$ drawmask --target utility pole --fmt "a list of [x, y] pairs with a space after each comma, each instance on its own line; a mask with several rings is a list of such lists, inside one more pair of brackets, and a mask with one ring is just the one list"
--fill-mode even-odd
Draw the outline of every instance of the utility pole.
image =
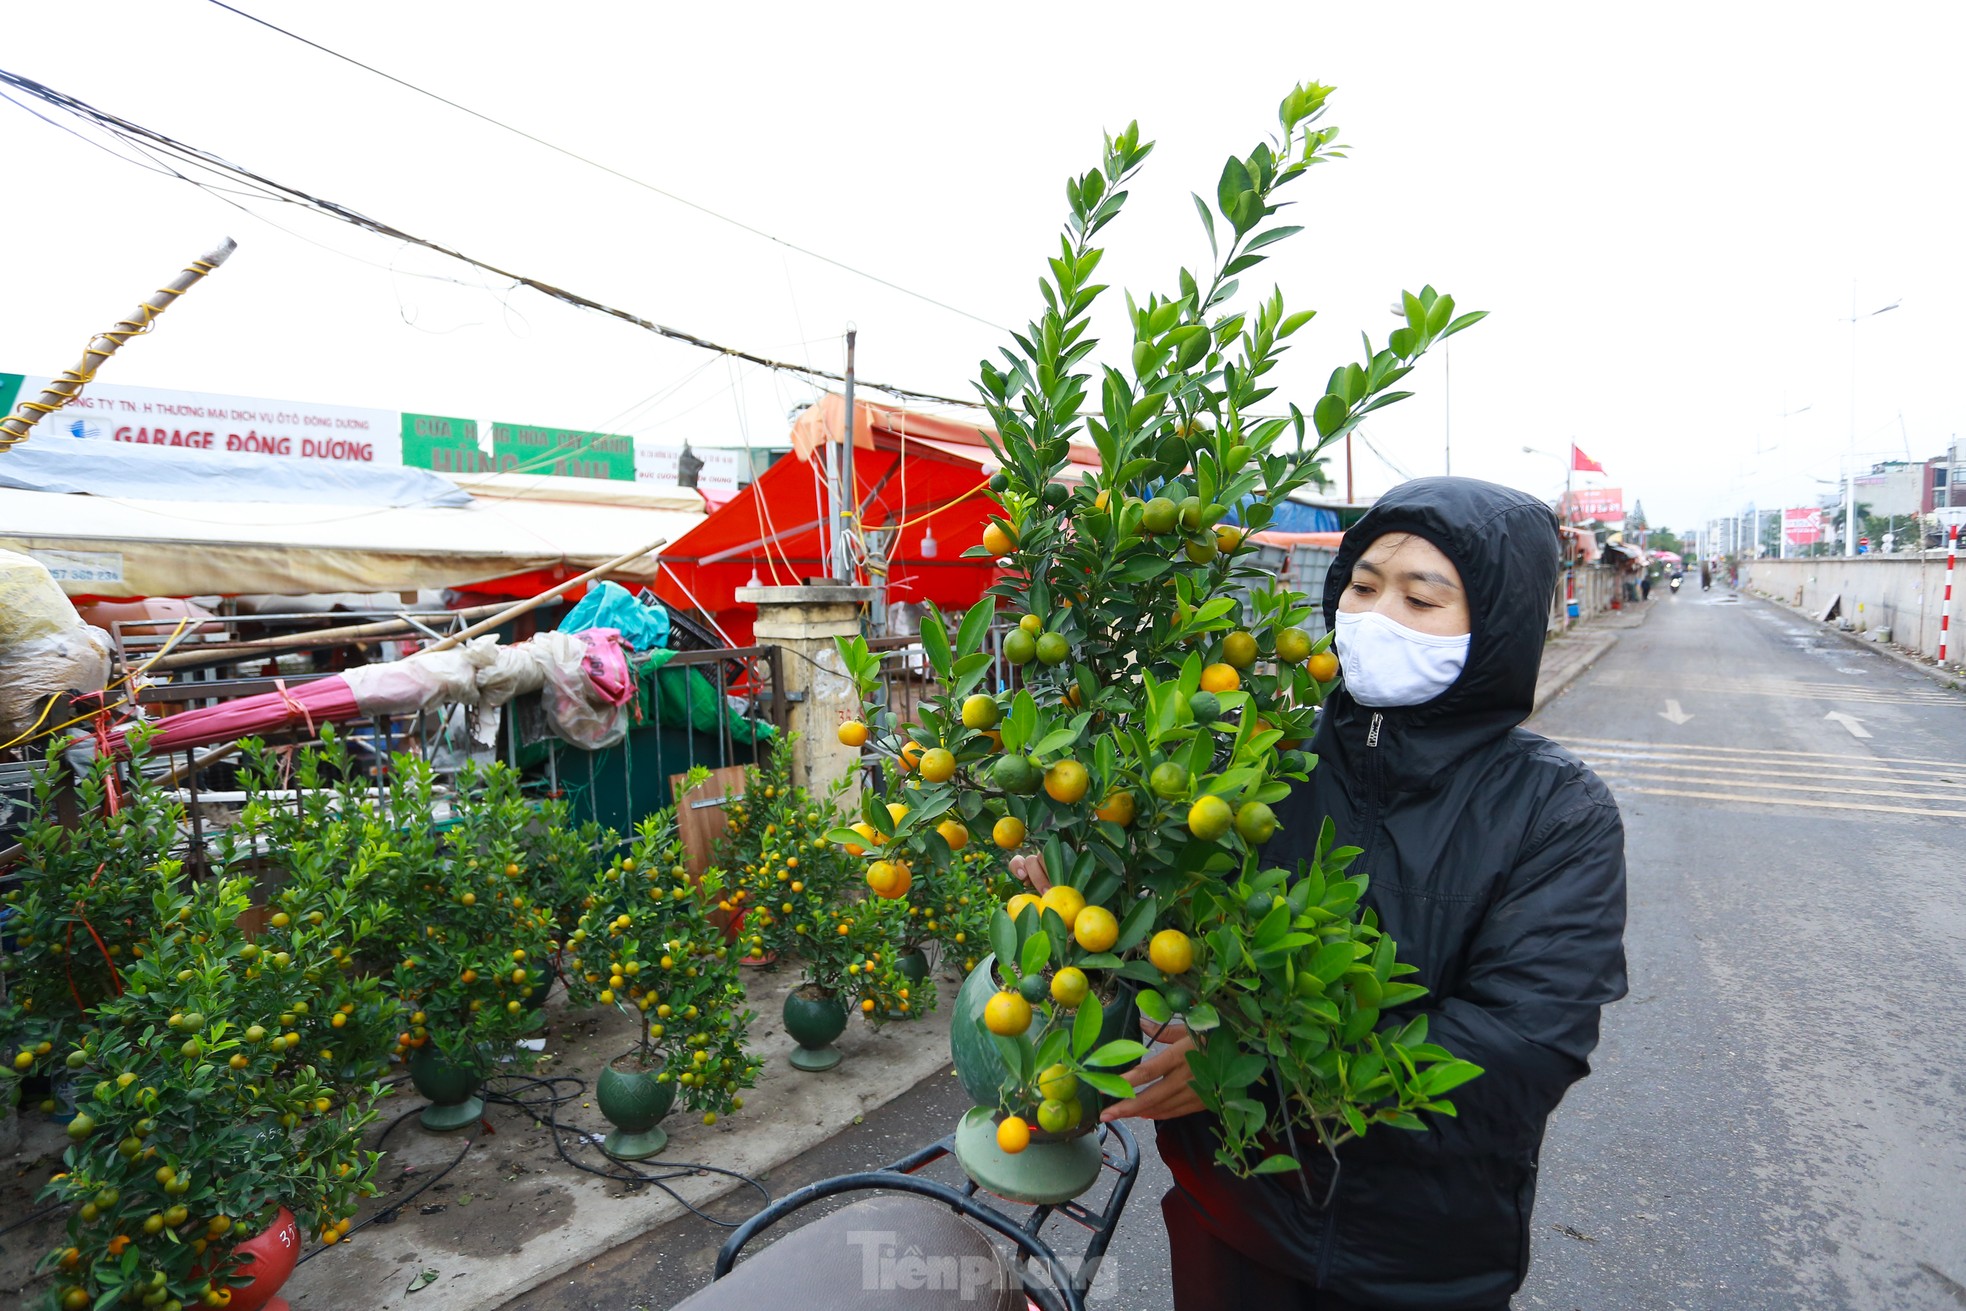
[[1856, 393], [1857, 389], [1857, 325], [1864, 318], [1873, 317], [1897, 308], [1901, 302], [1895, 301], [1860, 317], [1857, 310], [1857, 282], [1853, 277], [1850, 324], [1851, 328], [1850, 353], [1849, 426], [1850, 467], [1845, 476], [1845, 487], [1843, 529], [1843, 554], [1850, 557], [1856, 554], [1857, 536], [1855, 514], [1854, 485], [1857, 455]]
[[1443, 343], [1445, 384], [1444, 389], [1444, 470], [1446, 475], [1451, 476], [1451, 343]]
[[835, 547], [834, 578], [850, 585], [855, 577], [852, 546], [854, 523], [859, 509], [854, 470], [855, 408], [855, 365], [857, 328], [849, 327], [846, 334], [847, 354], [844, 376], [844, 400], [845, 418], [840, 460], [841, 472], [839, 483], [840, 493], [835, 505], [833, 537]]

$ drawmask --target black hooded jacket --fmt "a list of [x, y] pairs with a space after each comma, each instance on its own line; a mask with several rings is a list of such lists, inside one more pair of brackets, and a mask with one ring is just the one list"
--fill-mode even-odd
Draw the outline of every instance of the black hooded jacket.
[[1323, 603], [1329, 625], [1359, 553], [1384, 533], [1414, 533], [1443, 551], [1459, 568], [1473, 620], [1467, 666], [1449, 690], [1419, 706], [1372, 710], [1339, 691], [1324, 710], [1312, 744], [1320, 763], [1279, 809], [1283, 827], [1263, 855], [1288, 869], [1310, 854], [1325, 815], [1333, 818], [1339, 842], [1364, 848], [1354, 867], [1370, 876], [1366, 900], [1430, 994], [1412, 1007], [1430, 1016], [1430, 1039], [1487, 1071], [1452, 1094], [1459, 1117], [1429, 1116], [1425, 1134], [1380, 1127], [1339, 1149], [1339, 1180], [1329, 1208], [1321, 1207], [1331, 1173], [1321, 1154], [1307, 1179], [1293, 1172], [1243, 1181], [1213, 1165], [1214, 1140], [1205, 1114], [1162, 1122], [1158, 1141], [1178, 1184], [1193, 1195], [1217, 1237], [1256, 1261], [1362, 1307], [1443, 1310], [1502, 1306], [1526, 1275], [1538, 1153], [1547, 1119], [1571, 1084], [1588, 1074], [1602, 1007], [1624, 995], [1625, 868], [1621, 817], [1608, 790], [1576, 757], [1518, 726], [1530, 713], [1558, 565], [1557, 529], [1550, 509], [1522, 493], [1467, 478], [1426, 478], [1398, 486], [1349, 531], [1328, 575]]

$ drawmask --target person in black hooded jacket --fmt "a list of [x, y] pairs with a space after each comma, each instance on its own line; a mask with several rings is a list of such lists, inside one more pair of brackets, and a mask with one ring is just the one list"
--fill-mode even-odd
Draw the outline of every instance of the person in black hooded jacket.
[[[1488, 1311], [1506, 1306], [1528, 1271], [1531, 1215], [1544, 1125], [1568, 1087], [1588, 1073], [1602, 1007], [1624, 995], [1625, 872], [1621, 815], [1607, 789], [1576, 757], [1518, 725], [1530, 714], [1560, 551], [1553, 512], [1527, 495], [1473, 479], [1428, 477], [1398, 486], [1347, 532], [1328, 576], [1323, 603], [1347, 678], [1323, 710], [1311, 745], [1320, 763], [1279, 809], [1282, 829], [1262, 853], [1266, 863], [1291, 868], [1310, 855], [1326, 815], [1371, 882], [1364, 898], [1430, 995], [1386, 1017], [1392, 1025], [1426, 1012], [1430, 1039], [1486, 1072], [1452, 1094], [1459, 1116], [1429, 1116], [1425, 1133], [1380, 1127], [1338, 1149], [1335, 1165], [1314, 1150], [1305, 1171], [1240, 1179], [1214, 1164], [1214, 1125], [1186, 1086], [1188, 1037], [1154, 1053], [1128, 1076], [1141, 1093], [1106, 1113], [1158, 1119], [1157, 1145], [1177, 1184], [1162, 1201], [1171, 1247], [1176, 1311], [1220, 1307], [1341, 1311]], [[1025, 859], [1019, 872], [1042, 878], [1041, 866]]]

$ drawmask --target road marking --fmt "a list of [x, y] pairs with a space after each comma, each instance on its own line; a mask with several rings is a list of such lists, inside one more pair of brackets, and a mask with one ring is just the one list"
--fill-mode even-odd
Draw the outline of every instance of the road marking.
[[1771, 797], [1644, 787], [1633, 787], [1626, 790], [1634, 793], [1708, 800], [1733, 801], [1753, 804], [1848, 810], [1878, 813], [1890, 813], [1929, 817], [1966, 818], [1966, 810], [1937, 810], [1808, 799]]
[[1698, 751], [1754, 758], [1772, 757], [1822, 760], [1855, 765], [1866, 761], [1881, 764], [1934, 766], [1949, 770], [1966, 771], [1966, 762], [1925, 758], [1901, 758], [1869, 757], [1855, 761], [1845, 753], [1804, 752], [1755, 747], [1738, 747], [1718, 745], [1656, 742], [1577, 736], [1560, 739], [1564, 745], [1579, 744], [1596, 747], [1633, 748], [1652, 750]]
[[1690, 721], [1693, 716], [1683, 711], [1679, 701], [1668, 698], [1665, 702], [1666, 709], [1660, 713], [1661, 717], [1665, 718], [1675, 725], [1682, 725]]
[[1873, 736], [1868, 730], [1863, 727], [1861, 721], [1845, 713], [1839, 712], [1831, 712], [1825, 715], [1825, 720], [1840, 722], [1854, 738], [1868, 739]]
[[[1735, 760], [1729, 764], [1696, 763], [1676, 756], [1590, 753], [1585, 759], [1601, 773], [1610, 773], [1622, 768], [1645, 769], [1668, 769], [1705, 775], [1717, 775], [1764, 779], [1771, 773], [1768, 767], [1753, 768], [1733, 767], [1747, 762]], [[1966, 794], [1966, 780], [1928, 779], [1912, 773], [1886, 770], [1863, 773], [1823, 772], [1819, 767], [1811, 767], [1808, 777], [1815, 781], [1861, 784], [1891, 784], [1901, 789], [1910, 788], [1953, 790]], [[1944, 797], [1942, 791], [1929, 794]]]
[[[1966, 700], [1953, 692], [1931, 686], [1895, 688], [1873, 684], [1858, 684], [1769, 679], [1702, 678], [1697, 681], [1698, 690], [1721, 693], [1854, 702], [1871, 704], [1965, 706]], [[1661, 688], [1671, 686], [1677, 691], [1689, 681], [1680, 677], [1665, 678], [1647, 671], [1611, 671], [1598, 674], [1592, 680], [1595, 685]]]
[[[1919, 794], [1908, 794], [1901, 789], [1877, 790], [1826, 784], [1729, 779], [1715, 781], [1716, 785], [1762, 791], [1819, 792], [1845, 796], [1863, 796], [1962, 804], [1966, 804], [1966, 797]], [[1645, 782], [1692, 783], [1704, 780], [1687, 778], [1671, 773], [1658, 773], [1626, 769], [1605, 772], [1614, 786], [1618, 778], [1630, 778]]]

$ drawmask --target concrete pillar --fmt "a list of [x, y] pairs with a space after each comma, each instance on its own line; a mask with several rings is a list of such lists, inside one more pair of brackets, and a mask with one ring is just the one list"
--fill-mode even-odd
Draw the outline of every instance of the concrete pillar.
[[[854, 778], [861, 750], [840, 744], [837, 735], [838, 724], [860, 714], [860, 696], [842, 667], [833, 639], [859, 635], [861, 607], [876, 601], [875, 588], [832, 585], [742, 587], [736, 590], [736, 601], [759, 607], [753, 637], [759, 645], [772, 644], [781, 648], [780, 668], [791, 703], [788, 719], [790, 731], [799, 736], [789, 770], [792, 782], [823, 794], [838, 778]], [[857, 783], [843, 798], [850, 809], [858, 806]]]

